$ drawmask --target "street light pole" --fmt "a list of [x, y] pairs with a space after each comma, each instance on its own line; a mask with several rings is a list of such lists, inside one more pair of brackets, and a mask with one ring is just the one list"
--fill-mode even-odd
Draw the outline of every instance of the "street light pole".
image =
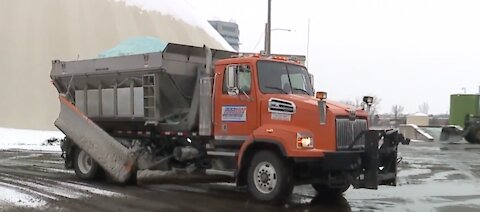
[[267, 33], [270, 32], [269, 34], [271, 35], [273, 31], [280, 31], [291, 32], [295, 32], [295, 30], [284, 28], [275, 28], [268, 31], [268, 24], [265, 24], [265, 30], [264, 35], [265, 33], [264, 46], [264, 50], [265, 54], [269, 55], [269, 53], [267, 53], [267, 49], [270, 50], [270, 48], [268, 48], [271, 43], [271, 41], [267, 39]]
[[279, 28], [273, 29], [270, 27], [272, 26], [271, 21], [271, 1], [273, 0], [268, 0], [268, 7], [267, 22], [265, 25], [265, 33], [264, 46], [265, 54], [267, 55], [271, 55], [271, 34], [272, 34], [271, 32], [275, 30], [291, 31], [293, 30], [287, 29], [283, 29]]
[[265, 50], [267, 55], [270, 55], [271, 53], [271, 0], [268, 0], [268, 14], [266, 26], [265, 39]]

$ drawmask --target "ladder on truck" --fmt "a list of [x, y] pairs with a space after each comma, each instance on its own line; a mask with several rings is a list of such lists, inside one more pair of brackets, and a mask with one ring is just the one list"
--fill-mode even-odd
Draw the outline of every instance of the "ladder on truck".
[[143, 97], [144, 107], [144, 117], [148, 120], [157, 120], [159, 115], [157, 104], [156, 105], [157, 99], [157, 94], [156, 79], [156, 75], [154, 74], [145, 74], [142, 79], [142, 83], [144, 98]]

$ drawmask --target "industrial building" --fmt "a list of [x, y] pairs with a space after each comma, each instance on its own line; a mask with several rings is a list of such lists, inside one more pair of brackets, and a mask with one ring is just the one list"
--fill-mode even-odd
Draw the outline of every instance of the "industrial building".
[[238, 24], [231, 22], [220, 21], [214, 20], [210, 20], [209, 22], [212, 26], [213, 28], [217, 30], [222, 37], [237, 51], [239, 51], [239, 47], [240, 43], [239, 38], [240, 33]]

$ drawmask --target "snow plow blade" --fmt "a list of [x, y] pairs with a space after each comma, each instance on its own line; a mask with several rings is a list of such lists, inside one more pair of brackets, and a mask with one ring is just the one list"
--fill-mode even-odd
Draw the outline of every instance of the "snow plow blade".
[[86, 116], [64, 96], [60, 95], [59, 97], [60, 103], [60, 114], [58, 118], [55, 122], [55, 126], [57, 127], [80, 148], [85, 151], [116, 181], [122, 183], [128, 181], [135, 170], [135, 158], [133, 154], [131, 154], [127, 148], [123, 146]]

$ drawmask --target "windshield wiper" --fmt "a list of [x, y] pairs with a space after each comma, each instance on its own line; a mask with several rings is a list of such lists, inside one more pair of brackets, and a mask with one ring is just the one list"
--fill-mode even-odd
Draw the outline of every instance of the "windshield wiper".
[[288, 94], [288, 92], [287, 92], [281, 88], [277, 87], [267, 86], [265, 88], [273, 89], [278, 90], [285, 94]]
[[300, 88], [293, 88], [291, 89], [301, 91], [308, 95], [311, 95], [308, 93], [309, 92], [305, 90]]

